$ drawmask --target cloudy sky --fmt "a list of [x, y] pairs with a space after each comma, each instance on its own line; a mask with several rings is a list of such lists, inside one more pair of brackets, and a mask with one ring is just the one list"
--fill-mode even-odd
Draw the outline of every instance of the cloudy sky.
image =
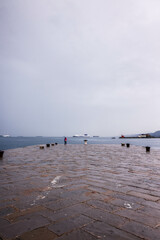
[[135, 133], [152, 132], [160, 129], [160, 0], [154, 0], [0, 0], [0, 101], [0, 134], [32, 136], [40, 135], [47, 136], [71, 136], [78, 133], [87, 133], [91, 135], [112, 136]]

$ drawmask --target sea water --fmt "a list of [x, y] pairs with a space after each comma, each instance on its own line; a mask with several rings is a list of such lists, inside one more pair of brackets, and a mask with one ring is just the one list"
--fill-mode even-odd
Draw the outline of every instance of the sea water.
[[[160, 138], [142, 138], [136, 139], [138, 138], [128, 139], [127, 138], [121, 139], [117, 138], [113, 139], [108, 137], [90, 137], [86, 138], [82, 137], [67, 137], [67, 143], [70, 144], [84, 144], [84, 139], [88, 139], [87, 143], [90, 144], [113, 144], [130, 143], [131, 145], [140, 146], [148, 146], [156, 148], [160, 148]], [[59, 144], [63, 144], [64, 142], [64, 137], [0, 137], [0, 150], [4, 150], [9, 149], [24, 147], [33, 145], [37, 145], [57, 142]]]

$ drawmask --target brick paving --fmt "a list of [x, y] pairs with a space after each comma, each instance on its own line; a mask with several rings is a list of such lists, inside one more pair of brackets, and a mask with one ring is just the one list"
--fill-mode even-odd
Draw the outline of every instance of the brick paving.
[[129, 148], [113, 145], [55, 145], [50, 147], [39, 148], [39, 146], [34, 146], [10, 150], [5, 151], [4, 156], [0, 163], [0, 240], [51, 240], [55, 239], [62, 240], [94, 240], [98, 239], [121, 240], [132, 240], [137, 239], [156, 240], [160, 240], [160, 150], [152, 148], [150, 153], [145, 153], [145, 148], [133, 146]]

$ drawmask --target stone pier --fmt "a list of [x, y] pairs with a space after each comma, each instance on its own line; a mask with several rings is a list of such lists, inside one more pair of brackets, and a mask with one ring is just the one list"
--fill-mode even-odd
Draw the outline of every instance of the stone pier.
[[131, 146], [128, 149], [117, 145], [55, 145], [48, 148], [41, 149], [37, 146], [8, 150], [4, 152], [3, 158], [0, 162], [0, 239], [7, 240], [94, 240], [98, 239], [121, 240], [136, 240], [140, 239], [153, 240], [160, 240], [160, 150], [152, 148], [150, 153], [146, 153], [146, 148]]

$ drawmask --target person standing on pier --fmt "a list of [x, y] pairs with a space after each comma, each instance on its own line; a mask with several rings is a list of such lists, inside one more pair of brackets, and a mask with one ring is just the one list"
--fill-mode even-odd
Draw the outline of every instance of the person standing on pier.
[[67, 143], [67, 137], [65, 137], [64, 140], [64, 145], [68, 144]]

